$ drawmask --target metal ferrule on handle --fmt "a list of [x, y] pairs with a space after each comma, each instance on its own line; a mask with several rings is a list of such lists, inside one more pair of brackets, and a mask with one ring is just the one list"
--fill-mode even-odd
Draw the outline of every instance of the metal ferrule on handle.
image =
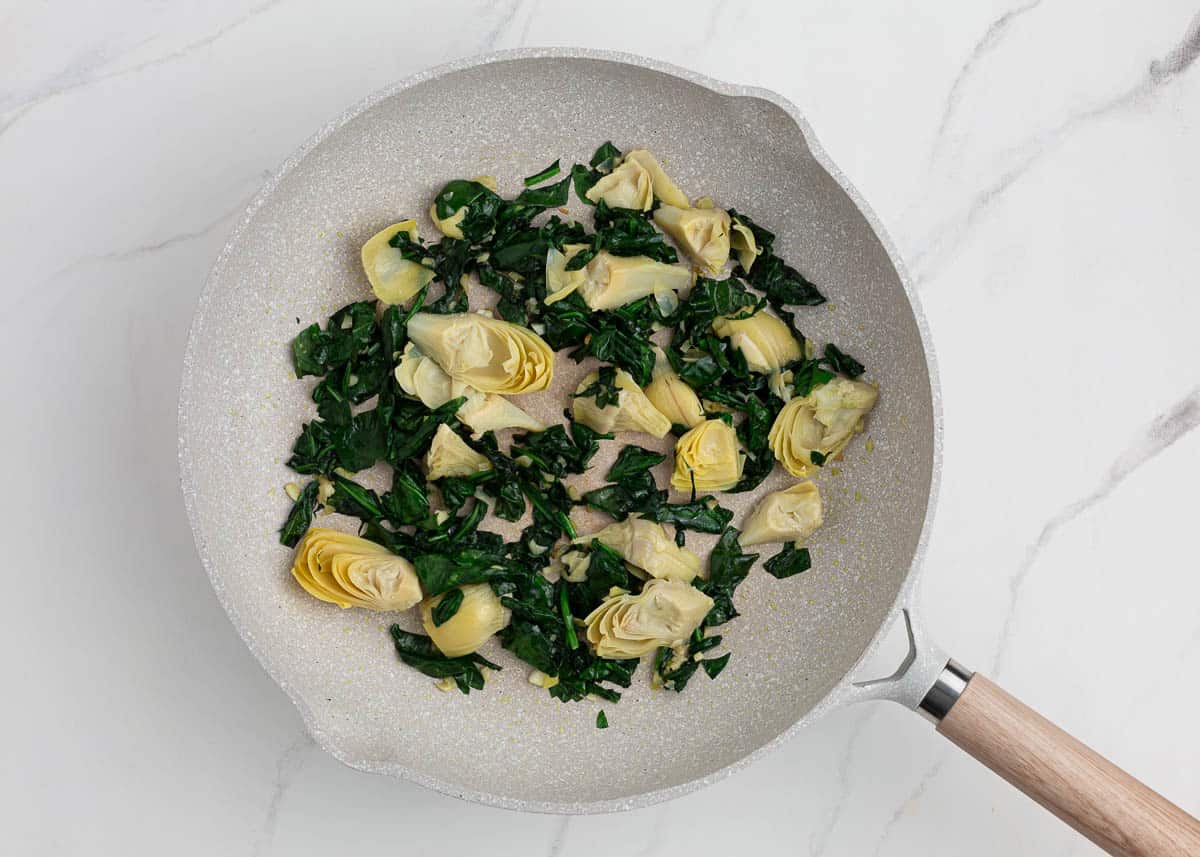
[[933, 685], [919, 704], [918, 711], [921, 715], [936, 725], [940, 723], [965, 690], [974, 673], [953, 659], [949, 659]]

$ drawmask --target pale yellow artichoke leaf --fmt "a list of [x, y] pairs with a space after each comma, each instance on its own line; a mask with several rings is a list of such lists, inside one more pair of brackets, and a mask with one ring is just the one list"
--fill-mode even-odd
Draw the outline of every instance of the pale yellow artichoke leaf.
[[434, 278], [434, 272], [417, 262], [403, 258], [400, 250], [390, 245], [391, 239], [402, 231], [415, 241], [418, 237], [416, 221], [411, 219], [391, 225], [377, 233], [364, 244], [361, 250], [362, 265], [375, 295], [380, 301], [389, 304], [402, 304], [411, 298]]

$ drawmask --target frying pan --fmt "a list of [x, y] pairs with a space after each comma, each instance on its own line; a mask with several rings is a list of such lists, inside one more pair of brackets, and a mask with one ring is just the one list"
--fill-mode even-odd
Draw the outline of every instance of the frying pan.
[[[626, 55], [571, 49], [538, 49], [499, 53], [450, 64], [412, 77], [350, 109], [304, 145], [262, 189], [229, 239], [202, 293], [187, 348], [180, 404], [180, 458], [184, 495], [198, 550], [222, 603], [250, 649], [296, 704], [317, 743], [350, 767], [412, 780], [451, 795], [504, 808], [582, 814], [643, 806], [690, 792], [751, 762], [813, 719], [853, 703], [887, 699], [927, 715], [938, 730], [1101, 845], [1119, 854], [1200, 854], [1200, 824], [948, 656], [921, 633], [915, 595], [940, 472], [940, 411], [932, 350], [915, 294], [880, 223], [823, 152], [797, 109], [773, 92], [723, 84], [665, 64]], [[295, 477], [282, 464], [301, 423], [312, 417], [308, 386], [294, 379], [287, 345], [300, 328], [365, 295], [357, 249], [380, 225], [425, 211], [434, 191], [450, 177], [498, 175], [502, 192], [555, 157], [581, 160], [604, 140], [654, 150], [684, 191], [746, 212], [778, 234], [778, 252], [822, 286], [828, 305], [801, 309], [797, 323], [817, 342], [835, 341], [866, 364], [883, 391], [864, 440], [852, 444], [845, 461], [820, 473], [828, 524], [812, 539], [813, 570], [782, 582], [756, 570], [736, 594], [742, 616], [722, 629], [734, 659], [717, 681], [696, 678], [683, 694], [652, 690], [642, 675], [618, 706], [607, 706], [611, 729], [595, 729], [595, 705], [560, 703], [525, 683], [526, 668], [497, 647], [483, 651], [504, 666], [482, 693], [442, 695], [427, 678], [397, 662], [384, 629], [395, 617], [338, 609], [309, 598], [292, 582], [276, 530], [289, 505], [280, 488]], [[894, 674], [876, 680], [859, 673], [894, 622], [904, 622], [910, 646]], [[520, 403], [552, 419], [586, 367], [560, 357], [554, 397]], [[754, 497], [730, 496], [739, 524]], [[778, 471], [762, 492], [787, 483]]]

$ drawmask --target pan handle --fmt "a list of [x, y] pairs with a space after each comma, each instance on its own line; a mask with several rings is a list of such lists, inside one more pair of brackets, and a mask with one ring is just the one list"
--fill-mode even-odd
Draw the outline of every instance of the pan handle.
[[1200, 856], [1200, 822], [1062, 730], [982, 675], [971, 673], [951, 659], [918, 708], [922, 714], [936, 723], [938, 732], [1109, 853], [1116, 855], [1168, 857]]

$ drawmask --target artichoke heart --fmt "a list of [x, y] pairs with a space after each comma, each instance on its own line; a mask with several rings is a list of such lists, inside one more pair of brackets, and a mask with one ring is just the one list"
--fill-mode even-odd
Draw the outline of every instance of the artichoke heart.
[[508, 625], [512, 614], [503, 605], [488, 583], [462, 585], [463, 600], [457, 611], [439, 626], [434, 623], [432, 614], [434, 609], [448, 593], [442, 593], [421, 602], [421, 612], [424, 629], [438, 650], [447, 657], [458, 657], [475, 652], [493, 635]]
[[602, 200], [610, 207], [649, 211], [653, 205], [654, 191], [652, 175], [641, 162], [627, 159], [607, 175], [599, 179], [586, 193], [586, 198], [595, 204]]
[[663, 205], [654, 211], [653, 218], [655, 223], [666, 232], [693, 261], [707, 268], [710, 273], [718, 273], [728, 260], [730, 249], [730, 216], [726, 211], [714, 208], [681, 208], [670, 205]]
[[836, 377], [805, 396], [791, 399], [780, 412], [769, 433], [769, 443], [775, 456], [793, 476], [804, 477], [813, 464], [812, 453], [817, 452], [826, 459], [841, 452], [854, 434], [861, 430], [863, 418], [874, 407], [879, 392], [869, 384], [840, 377]]
[[731, 223], [730, 241], [731, 249], [736, 253], [740, 265], [745, 273], [749, 273], [755, 260], [764, 251], [759, 245], [752, 229], [734, 216]]
[[408, 300], [433, 279], [434, 272], [415, 261], [403, 257], [400, 249], [390, 246], [390, 240], [402, 231], [415, 241], [418, 237], [416, 221], [411, 219], [390, 226], [377, 233], [364, 244], [361, 250], [362, 264], [375, 296], [385, 304], [401, 304]]
[[437, 428], [426, 456], [427, 478], [432, 481], [447, 477], [466, 477], [492, 469], [487, 457], [468, 446], [457, 433], [443, 423]]
[[499, 394], [484, 394], [465, 384], [451, 379], [436, 362], [424, 355], [410, 342], [407, 346], [395, 371], [396, 381], [407, 394], [417, 397], [427, 408], [434, 409], [457, 397], [466, 397], [467, 401], [458, 410], [456, 417], [471, 428], [473, 437], [478, 438], [487, 431], [515, 428], [538, 432], [545, 430], [544, 424]]
[[681, 491], [690, 491], [693, 487], [698, 491], [724, 491], [735, 486], [741, 479], [744, 462], [744, 457], [740, 450], [735, 430], [727, 423], [720, 419], [708, 419], [688, 431], [677, 440], [675, 450], [675, 464], [671, 479], [672, 486]]
[[594, 397], [578, 395], [597, 381], [599, 373], [594, 371], [584, 378], [577, 389], [572, 408], [573, 420], [602, 433], [617, 431], [640, 431], [660, 439], [670, 431], [671, 421], [656, 409], [628, 372], [618, 369], [615, 374], [615, 384], [619, 390], [616, 403], [607, 405], [603, 408], [598, 407]]
[[792, 542], [804, 539], [820, 527], [823, 521], [822, 501], [816, 484], [810, 481], [803, 481], [785, 490], [771, 493], [762, 499], [746, 520], [739, 541], [743, 547], [772, 542]]
[[640, 657], [662, 646], [673, 646], [687, 639], [700, 624], [713, 606], [713, 600], [692, 585], [676, 580], [655, 579], [647, 582], [639, 595], [633, 595], [617, 589], [585, 618], [587, 640], [593, 647], [597, 656], [609, 659], [623, 659]]
[[428, 355], [453, 379], [486, 393], [519, 394], [547, 389], [553, 377], [554, 354], [540, 337], [528, 329], [509, 322], [472, 313], [446, 314], [417, 313], [408, 322], [408, 332], [411, 340], [423, 354]]
[[654, 377], [645, 390], [645, 394], [655, 408], [667, 418], [672, 425], [681, 425], [687, 428], [693, 428], [705, 420], [704, 410], [696, 393], [682, 378], [669, 367], [661, 368], [656, 366]]
[[612, 255], [606, 251], [601, 251], [584, 267], [585, 278], [573, 288], [578, 290], [588, 307], [594, 310], [612, 310], [664, 289], [675, 291], [686, 288], [692, 283], [691, 271], [681, 266], [659, 262], [644, 256], [625, 257]]
[[763, 374], [778, 373], [787, 364], [800, 359], [803, 355], [802, 347], [786, 323], [763, 310], [747, 318], [732, 318], [722, 317], [715, 319], [711, 327], [718, 337], [727, 339], [744, 356], [751, 371]]
[[587, 273], [582, 269], [567, 271], [566, 266], [571, 259], [589, 246], [584, 244], [566, 244], [561, 252], [552, 245], [547, 252], [546, 271], [546, 295], [543, 302], [549, 305], [563, 299], [579, 288], [587, 279]]
[[293, 577], [310, 594], [318, 599], [344, 608], [357, 607], [375, 611], [399, 611], [409, 609], [422, 598], [419, 580], [411, 563], [373, 542], [335, 530], [317, 527], [309, 529], [297, 547], [292, 572]]
[[686, 209], [689, 205], [688, 198], [667, 175], [654, 155], [646, 149], [636, 149], [625, 154], [623, 163], [633, 163], [639, 165], [649, 174], [655, 196], [664, 204]]
[[[691, 551], [680, 547], [667, 534], [662, 525], [635, 515], [617, 523], [611, 524], [595, 533], [574, 539], [574, 544], [589, 544], [596, 539], [616, 552], [628, 563], [643, 571], [652, 578], [676, 580], [689, 582], [699, 575], [701, 570], [701, 558]], [[573, 566], [570, 570], [578, 576]]]

